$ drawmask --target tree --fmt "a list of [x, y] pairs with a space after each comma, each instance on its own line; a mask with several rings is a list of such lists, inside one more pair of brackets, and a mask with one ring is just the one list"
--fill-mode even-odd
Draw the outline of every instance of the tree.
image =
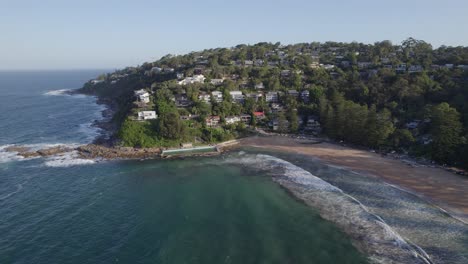
[[460, 115], [457, 110], [453, 108], [447, 103], [442, 103], [433, 107], [431, 112], [432, 122], [431, 126], [432, 144], [431, 143], [432, 151], [432, 158], [437, 161], [448, 163], [455, 159], [454, 155], [458, 147], [463, 143], [463, 139], [461, 136], [462, 128], [462, 124], [460, 121]]

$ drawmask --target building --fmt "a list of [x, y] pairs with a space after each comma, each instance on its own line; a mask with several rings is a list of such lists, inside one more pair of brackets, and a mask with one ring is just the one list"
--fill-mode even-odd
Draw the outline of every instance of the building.
[[178, 82], [179, 85], [184, 85], [198, 83], [203, 83], [206, 79], [203, 74], [202, 76], [201, 74], [199, 75], [195, 75], [191, 77], [187, 77], [184, 79]]
[[233, 101], [237, 103], [243, 103], [245, 98], [241, 91], [230, 91], [230, 96], [231, 96]]
[[210, 94], [203, 92], [201, 92], [198, 97], [199, 101], [205, 102], [206, 103], [210, 103], [211, 99], [211, 98]]
[[250, 124], [251, 120], [251, 116], [246, 114], [242, 114], [240, 117], [242, 122], [246, 124]]
[[213, 97], [215, 101], [215, 102], [219, 103], [223, 101], [223, 96], [222, 92], [218, 91], [214, 91], [212, 92], [211, 93], [211, 94]]
[[278, 93], [276, 92], [269, 92], [267, 93], [266, 93], [265, 97], [265, 101], [268, 102], [274, 103], [278, 102]]
[[407, 68], [407, 65], [405, 63], [401, 63], [403, 64], [400, 64], [395, 68], [396, 72], [402, 73], [406, 72]]
[[216, 86], [221, 85], [224, 81], [224, 79], [211, 79], [210, 83]]
[[218, 126], [220, 121], [220, 117], [218, 116], [211, 116], [206, 118], [205, 122], [208, 127], [216, 127]]
[[372, 62], [358, 62], [358, 68], [363, 69], [371, 67], [373, 65]]
[[322, 131], [322, 129], [320, 123], [318, 122], [316, 117], [309, 117], [306, 124], [304, 129], [305, 131], [314, 134], [312, 135], [317, 135], [321, 133]]
[[137, 119], [141, 121], [146, 120], [152, 120], [157, 119], [158, 116], [157, 115], [155, 111], [141, 111], [139, 112], [138, 113], [138, 117]]
[[288, 95], [291, 96], [295, 97], [295, 98], [299, 97], [299, 92], [296, 90], [288, 90]]
[[263, 112], [255, 112], [253, 113], [256, 119], [258, 120], [262, 120], [266, 118], [265, 113]]
[[134, 92], [134, 93], [137, 98], [137, 99], [139, 102], [148, 103], [150, 102], [150, 96], [148, 92], [146, 90], [142, 89]]
[[303, 90], [300, 95], [300, 97], [303, 102], [308, 103], [310, 100], [310, 94], [309, 90]]
[[256, 102], [262, 98], [263, 97], [263, 93], [261, 92], [257, 92], [259, 93], [250, 93], [246, 95], [247, 98], [251, 98], [255, 100]]
[[263, 83], [261, 82], [262, 83], [255, 84], [254, 88], [258, 90], [265, 89], [265, 87]]
[[408, 68], [408, 72], [411, 73], [419, 73], [423, 71], [423, 67], [420, 65], [412, 65]]
[[238, 116], [228, 116], [226, 117], [225, 118], [225, 123], [228, 124], [233, 124], [237, 123], [241, 121], [241, 118]]
[[175, 103], [177, 107], [186, 107], [190, 106], [192, 102], [189, 100], [186, 94], [175, 95]]

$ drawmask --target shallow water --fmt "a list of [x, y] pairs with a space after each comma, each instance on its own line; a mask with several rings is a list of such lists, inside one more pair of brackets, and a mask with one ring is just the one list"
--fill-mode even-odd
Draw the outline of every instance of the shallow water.
[[54, 168], [42, 166], [38, 160], [16, 162], [0, 170], [0, 186], [12, 185], [11, 194], [0, 199], [0, 263], [107, 263], [113, 261], [121, 263], [365, 263], [365, 259], [351, 244], [348, 238], [332, 224], [322, 219], [316, 211], [293, 199], [282, 189], [268, 178], [253, 173], [237, 166], [216, 165], [216, 158], [190, 160], [127, 162], [111, 162], [67, 168]]

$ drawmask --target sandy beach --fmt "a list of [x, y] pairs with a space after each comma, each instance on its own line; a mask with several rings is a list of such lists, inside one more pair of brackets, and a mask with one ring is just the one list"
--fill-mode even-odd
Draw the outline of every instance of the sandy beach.
[[239, 144], [242, 146], [257, 147], [280, 151], [306, 155], [320, 160], [324, 163], [337, 166], [374, 177], [378, 177], [389, 183], [400, 187], [415, 194], [450, 213], [453, 216], [468, 224], [468, 177], [452, 173], [440, 168], [434, 168], [423, 166], [411, 166], [399, 160], [383, 157], [379, 154], [374, 153], [364, 150], [354, 149], [336, 144], [327, 143], [311, 144], [308, 141], [278, 136], [271, 136], [267, 137], [258, 136], [241, 139]]

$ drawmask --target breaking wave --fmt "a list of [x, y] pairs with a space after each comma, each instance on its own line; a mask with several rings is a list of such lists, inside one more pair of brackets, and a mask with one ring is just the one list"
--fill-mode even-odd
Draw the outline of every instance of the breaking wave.
[[48, 96], [68, 96], [76, 98], [83, 98], [87, 97], [87, 95], [81, 94], [72, 93], [73, 89], [61, 89], [57, 90], [50, 90], [44, 93], [43, 94], [43, 95]]
[[339, 188], [313, 175], [309, 172], [287, 161], [268, 155], [239, 153], [239, 155], [228, 157], [224, 162], [240, 165], [263, 171], [272, 176], [275, 181], [290, 191], [298, 198], [302, 200], [307, 204], [318, 209], [322, 217], [335, 223], [349, 235], [360, 249], [368, 254], [372, 263], [422, 263], [429, 264], [433, 262], [426, 252], [418, 246], [405, 239], [394, 230], [379, 216], [373, 213], [358, 200], [344, 192]]
[[[70, 149], [75, 149], [81, 144], [76, 143], [64, 144], [58, 143], [56, 144], [36, 144], [14, 145], [13, 144], [0, 146], [0, 163], [6, 163], [16, 161], [21, 161], [41, 158], [40, 156], [32, 157], [27, 158], [20, 155], [20, 153], [13, 151], [7, 151], [6, 149], [10, 147], [17, 147], [24, 148], [31, 152], [48, 149], [56, 147], [62, 147]], [[77, 151], [71, 150], [71, 151], [62, 153], [44, 158], [44, 165], [50, 167], [67, 167], [81, 165], [93, 164], [97, 161], [88, 159], [81, 159], [79, 156]]]
[[72, 152], [68, 152], [46, 158], [45, 163], [44, 161], [45, 166], [50, 167], [68, 167], [80, 165], [86, 165], [93, 164], [97, 161], [88, 159], [80, 159], [77, 151], [70, 151]]

